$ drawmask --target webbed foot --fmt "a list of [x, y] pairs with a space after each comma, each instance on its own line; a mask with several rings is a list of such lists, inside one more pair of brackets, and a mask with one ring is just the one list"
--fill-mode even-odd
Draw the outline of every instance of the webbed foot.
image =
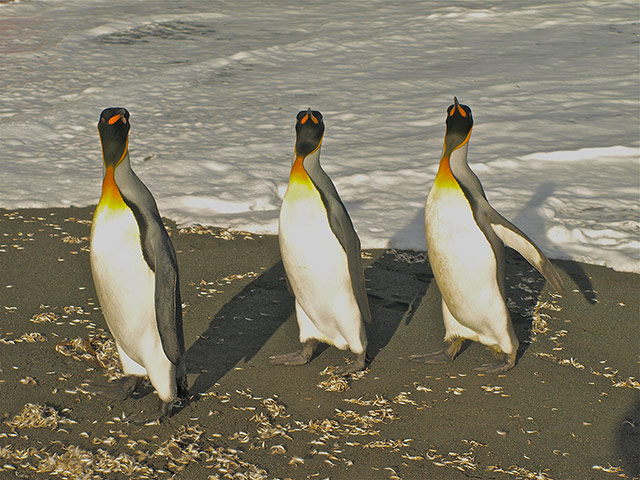
[[474, 368], [474, 371], [492, 374], [505, 372], [509, 370], [515, 366], [516, 360], [516, 352], [510, 354], [506, 354], [502, 352], [497, 352], [496, 355], [501, 358], [500, 362], [493, 364], [485, 364], [479, 367]]
[[172, 401], [167, 402], [160, 400], [159, 406], [157, 410], [153, 412], [147, 413], [141, 412], [130, 416], [130, 423], [141, 426], [146, 425], [157, 424], [161, 422], [166, 417], [170, 416], [174, 402]]
[[188, 404], [190, 403], [192, 398], [189, 393], [189, 389], [188, 386], [186, 372], [185, 374], [177, 378], [177, 396], [183, 403]]
[[457, 337], [450, 340], [445, 340], [443, 349], [434, 353], [411, 355], [410, 360], [427, 364], [443, 364], [452, 362], [455, 357], [461, 348], [464, 341], [464, 339], [462, 338]]
[[444, 349], [439, 351], [426, 354], [411, 355], [410, 358], [413, 361], [428, 364], [443, 364], [452, 362], [453, 358], [448, 355]]
[[106, 382], [92, 381], [88, 382], [90, 391], [97, 394], [103, 395], [114, 400], [124, 400], [130, 396], [142, 382], [145, 378], [132, 375], [128, 375], [112, 381]]
[[343, 367], [339, 367], [333, 372], [338, 375], [355, 373], [365, 369], [367, 364], [369, 361], [365, 352], [362, 353], [357, 355], [355, 361], [350, 364]]
[[318, 343], [316, 340], [308, 340], [302, 344], [302, 349], [298, 351], [290, 353], [273, 356], [270, 357], [270, 363], [276, 365], [284, 365], [295, 366], [307, 364], [310, 360]]

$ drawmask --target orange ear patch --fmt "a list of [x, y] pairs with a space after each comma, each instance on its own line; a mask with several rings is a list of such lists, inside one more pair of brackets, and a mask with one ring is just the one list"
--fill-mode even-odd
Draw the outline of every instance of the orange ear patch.
[[467, 114], [464, 110], [460, 105], [457, 105], [457, 109], [460, 114], [464, 117], [468, 116], [467, 115]]

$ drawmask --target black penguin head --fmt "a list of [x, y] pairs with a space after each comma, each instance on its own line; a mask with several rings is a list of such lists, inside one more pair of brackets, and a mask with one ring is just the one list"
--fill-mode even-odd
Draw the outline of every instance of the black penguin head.
[[454, 96], [454, 104], [449, 107], [447, 111], [445, 142], [445, 154], [449, 153], [462, 145], [467, 141], [473, 126], [473, 121], [471, 109], [466, 105], [459, 104], [458, 99]]
[[296, 156], [300, 156], [305, 157], [314, 151], [318, 149], [322, 141], [324, 130], [324, 126], [322, 114], [318, 111], [312, 111], [310, 108], [306, 111], [300, 111], [297, 115], [297, 119], [295, 128], [296, 132], [296, 137], [295, 152]]
[[128, 141], [128, 135], [130, 128], [129, 117], [129, 113], [125, 108], [115, 107], [105, 109], [101, 112], [98, 124], [98, 129], [102, 147], [105, 166], [117, 166], [124, 157], [127, 151]]

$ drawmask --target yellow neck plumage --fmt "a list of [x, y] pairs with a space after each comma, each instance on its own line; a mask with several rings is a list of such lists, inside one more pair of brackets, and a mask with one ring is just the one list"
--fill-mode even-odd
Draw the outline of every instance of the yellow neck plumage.
[[118, 209], [126, 208], [126, 204], [125, 204], [119, 189], [116, 184], [114, 176], [115, 170], [114, 166], [107, 166], [102, 186], [102, 192], [99, 204], [99, 208]]
[[306, 186], [309, 188], [313, 188], [313, 184], [304, 167], [303, 162], [305, 158], [301, 156], [297, 156], [292, 166], [289, 180], [290, 184], [294, 184], [302, 186]]
[[116, 163], [115, 165], [105, 163], [105, 175], [103, 180], [101, 198], [100, 197], [99, 208], [119, 209], [126, 208], [126, 204], [125, 204], [119, 189], [115, 181], [115, 169], [123, 162], [127, 155], [128, 151], [128, 139], [127, 137], [122, 155]]
[[435, 188], [453, 188], [458, 189], [460, 188], [458, 183], [451, 171], [450, 164], [450, 156], [444, 156], [441, 161], [439, 167], [434, 183]]
[[440, 162], [439, 168], [433, 185], [438, 188], [449, 188], [460, 189], [460, 185], [454, 176], [451, 170], [451, 164], [450, 166], [451, 156], [455, 151], [465, 146], [468, 142], [472, 131], [470, 129], [464, 141], [449, 152], [447, 152], [446, 137], [445, 135], [444, 150], [445, 153]]

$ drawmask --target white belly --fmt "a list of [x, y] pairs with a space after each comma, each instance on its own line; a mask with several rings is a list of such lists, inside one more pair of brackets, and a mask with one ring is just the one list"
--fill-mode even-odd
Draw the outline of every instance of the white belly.
[[[148, 364], [157, 358], [166, 357], [163, 352], [155, 317], [155, 276], [144, 260], [140, 244], [138, 227], [132, 212], [128, 209], [109, 210], [99, 207], [94, 218], [91, 237], [91, 264], [94, 281], [99, 301], [108, 326], [118, 345], [137, 365], [128, 365], [129, 361], [122, 358], [125, 373], [144, 375]], [[134, 369], [139, 371], [126, 371]]]
[[451, 313], [460, 324], [482, 335], [488, 334], [487, 330], [495, 330], [495, 323], [504, 323], [506, 311], [497, 278], [497, 265], [495, 255], [489, 242], [474, 220], [470, 206], [461, 190], [449, 188], [433, 188], [427, 200], [425, 215], [426, 237], [429, 257], [435, 278], [442, 295]]
[[314, 338], [334, 345], [340, 348], [350, 348], [354, 351], [361, 351], [364, 347], [361, 315], [353, 291], [347, 261], [346, 253], [331, 230], [326, 212], [317, 191], [307, 189], [303, 186], [291, 184], [285, 195], [280, 214], [279, 239], [283, 263], [297, 302], [309, 318], [313, 326], [298, 319], [301, 330], [301, 341], [305, 338]]

